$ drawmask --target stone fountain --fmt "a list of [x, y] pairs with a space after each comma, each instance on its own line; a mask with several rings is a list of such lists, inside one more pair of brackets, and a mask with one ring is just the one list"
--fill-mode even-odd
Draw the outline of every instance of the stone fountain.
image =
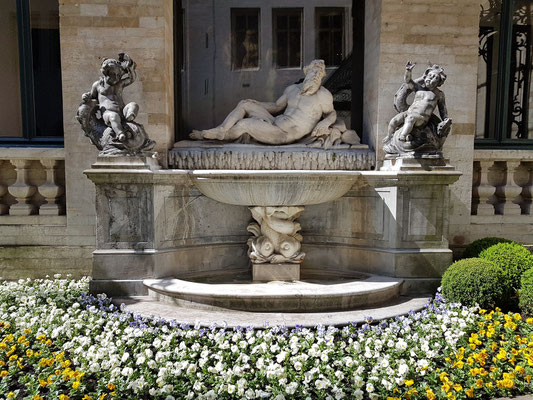
[[[315, 60], [305, 70], [304, 82], [289, 86], [275, 103], [244, 100], [215, 128], [190, 133], [193, 140], [179, 142], [169, 153], [169, 169], [162, 169], [148, 151], [153, 145], [141, 126], [132, 122], [137, 108], [120, 100], [116, 117], [96, 114], [95, 108], [109, 100], [103, 93], [109, 93], [108, 86], [131, 83], [135, 64], [124, 55], [110, 64], [121, 68], [117, 82], [105, 78], [107, 70], [102, 66], [103, 76], [83, 98], [79, 114], [83, 129], [101, 151], [97, 161], [86, 174], [97, 185], [97, 249], [94, 253], [92, 290], [121, 296], [145, 295], [183, 307], [216, 310], [234, 309], [261, 312], [315, 312], [351, 310], [389, 302], [402, 295], [432, 291], [452, 259], [446, 238], [448, 186], [461, 175], [443, 159], [440, 151], [451, 126], [437, 88], [443, 81], [444, 72], [434, 68], [415, 82], [410, 79], [412, 64], [408, 64], [405, 81], [396, 98], [401, 115], [391, 121], [386, 151], [390, 158], [380, 171], [375, 171], [375, 154], [336, 116], [331, 95], [321, 84], [325, 69], [323, 61]], [[404, 99], [410, 92], [416, 92], [413, 104], [409, 107]], [[437, 106], [441, 112], [443, 123], [432, 112]], [[420, 114], [428, 114], [427, 121], [413, 120]]]

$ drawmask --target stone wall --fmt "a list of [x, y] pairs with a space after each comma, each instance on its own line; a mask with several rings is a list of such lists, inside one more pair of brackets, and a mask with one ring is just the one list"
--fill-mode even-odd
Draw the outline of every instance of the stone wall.
[[141, 109], [136, 120], [143, 124], [150, 137], [158, 143], [155, 150], [164, 155], [174, 142], [173, 121], [173, 103], [172, 2], [163, 0], [148, 0], [141, 2], [134, 0], [108, 1], [78, 1], [61, 0], [60, 5], [60, 25], [65, 133], [65, 168], [67, 172], [67, 234], [82, 234], [81, 242], [95, 244], [95, 227], [94, 186], [82, 173], [96, 160], [97, 149], [85, 138], [75, 117], [82, 93], [86, 92], [100, 75], [99, 69], [103, 58], [117, 57], [118, 52], [126, 52], [137, 64], [138, 79], [134, 84], [125, 89], [124, 100], [137, 102]]
[[[6, 215], [0, 216], [0, 277], [11, 279], [23, 277], [42, 277], [58, 273], [71, 273], [76, 276], [91, 274], [92, 259], [91, 254], [95, 247], [95, 186], [82, 174], [96, 159], [98, 151], [83, 135], [75, 116], [82, 94], [90, 89], [93, 82], [98, 79], [102, 57], [116, 57], [119, 52], [127, 52], [138, 64], [138, 80], [124, 91], [125, 101], [135, 101], [141, 106], [137, 120], [144, 125], [150, 137], [158, 142], [156, 150], [162, 153], [161, 163], [166, 164], [166, 150], [174, 144], [173, 75], [173, 16], [172, 1], [162, 0], [109, 0], [59, 0], [61, 57], [65, 146], [64, 153], [64, 171], [66, 214], [45, 219], [42, 215], [28, 215], [23, 218]], [[0, 159], [12, 156], [12, 151], [0, 149]]]
[[[369, 62], [379, 61], [379, 65], [377, 98], [369, 97], [374, 104], [365, 107], [373, 112], [365, 114], [373, 120], [365, 122], [365, 137], [379, 148], [378, 161], [383, 159], [384, 155], [381, 149], [381, 143], [387, 132], [388, 123], [395, 114], [392, 97], [403, 81], [405, 63], [409, 60], [417, 64], [413, 71], [413, 77], [420, 77], [429, 63], [443, 66], [448, 77], [442, 89], [445, 93], [449, 116], [453, 119], [452, 132], [444, 147], [444, 154], [463, 175], [452, 187], [450, 218], [450, 245], [462, 245], [468, 236], [470, 215], [476, 94], [479, 17], [479, 0], [382, 0], [378, 2], [367, 0], [367, 24], [380, 20], [377, 10], [381, 9], [379, 40], [375, 38], [375, 25], [367, 26], [366, 53], [371, 55], [371, 59], [365, 61], [365, 81], [370, 85], [376, 84], [375, 70], [366, 68]], [[379, 54], [375, 54], [376, 42], [379, 47]], [[373, 92], [365, 87], [365, 93]]]

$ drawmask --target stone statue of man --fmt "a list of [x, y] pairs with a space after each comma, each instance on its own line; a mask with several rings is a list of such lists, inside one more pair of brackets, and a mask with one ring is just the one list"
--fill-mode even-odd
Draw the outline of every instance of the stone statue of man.
[[[194, 131], [189, 135], [193, 139], [209, 139], [229, 141], [234, 141], [247, 134], [258, 142], [273, 145], [289, 144], [298, 141], [310, 133], [312, 137], [320, 137], [329, 135], [337, 117], [333, 105], [333, 96], [328, 90], [321, 86], [322, 80], [325, 75], [325, 64], [323, 60], [314, 60], [308, 66], [304, 68], [305, 78], [302, 83], [294, 84], [286, 88], [280, 98], [275, 102], [261, 102], [249, 99], [240, 101], [236, 107], [219, 126], [208, 130]], [[344, 129], [340, 132], [347, 131], [343, 123]]]

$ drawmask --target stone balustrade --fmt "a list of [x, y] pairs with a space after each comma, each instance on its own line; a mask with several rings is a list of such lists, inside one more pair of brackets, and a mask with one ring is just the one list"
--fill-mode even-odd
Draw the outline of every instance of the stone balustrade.
[[523, 218], [524, 215], [531, 215], [533, 175], [533, 152], [517, 150], [476, 150], [474, 155], [472, 201], [471, 213], [478, 218], [496, 216], [501, 216], [516, 222], [532, 223], [529, 218]]
[[2, 152], [0, 159], [0, 216], [4, 217], [36, 215], [56, 216], [65, 214], [65, 184], [64, 149], [14, 148]]

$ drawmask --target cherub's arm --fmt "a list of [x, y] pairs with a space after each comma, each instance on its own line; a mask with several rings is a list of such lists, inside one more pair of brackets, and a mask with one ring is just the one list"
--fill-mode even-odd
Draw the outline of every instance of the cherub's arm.
[[437, 103], [440, 115], [442, 120], [445, 120], [447, 117], [448, 119], [447, 108], [445, 102], [445, 97], [444, 92], [440, 91], [438, 98], [438, 103]]
[[125, 53], [124, 58], [123, 65], [127, 73], [127, 74], [122, 80], [123, 86], [127, 86], [132, 84], [136, 79], [136, 63], [126, 54]]
[[98, 90], [97, 90], [99, 83], [99, 81], [97, 81], [93, 83], [93, 84], [90, 91], [83, 94], [82, 97], [82, 101], [85, 102], [89, 101], [91, 99], [96, 99], [98, 96]]
[[405, 66], [404, 81], [410, 88], [415, 89], [416, 83], [413, 81], [412, 76], [412, 70], [416, 64], [411, 62], [412, 61], [408, 61]]

